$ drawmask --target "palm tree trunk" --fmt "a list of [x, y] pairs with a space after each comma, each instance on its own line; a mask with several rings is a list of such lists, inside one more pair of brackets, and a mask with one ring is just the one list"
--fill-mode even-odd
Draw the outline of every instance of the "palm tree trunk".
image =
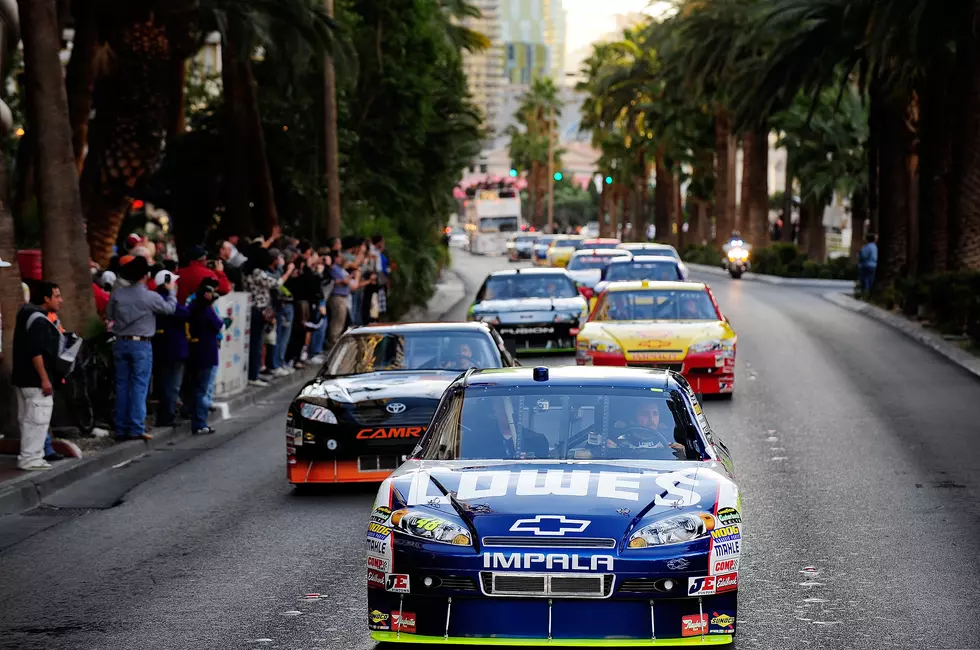
[[[326, 55], [324, 62], [324, 88], [325, 108], [324, 112], [325, 128], [325, 147], [328, 200], [328, 207], [327, 233], [328, 237], [339, 237], [341, 228], [339, 164], [339, 152], [337, 122], [336, 87], [335, 71], [332, 56]], [[334, 17], [334, 0], [324, 0], [324, 6], [328, 15]], [[381, 63], [380, 54], [377, 61]]]
[[851, 206], [851, 240], [849, 254], [849, 258], [852, 263], [857, 263], [860, 250], [864, 244], [865, 234], [865, 222], [868, 216], [867, 203], [868, 201], [866, 188], [859, 188], [852, 197]]
[[[920, 245], [919, 238], [919, 190], [920, 184], [919, 155], [918, 151], [919, 143], [917, 131], [912, 131], [909, 138], [909, 147], [906, 157], [908, 192], [908, 232], [906, 246], [907, 274], [911, 277], [918, 276], [919, 252]], [[918, 125], [919, 119], [918, 99], [914, 91], [909, 105], [907, 123], [913, 125]]]
[[[9, 203], [9, 189], [5, 157], [0, 155], [0, 259], [13, 262], [11, 267], [0, 270], [0, 320], [8, 326], [2, 329], [2, 350], [13, 351], [13, 338], [16, 315], [23, 301], [19, 268], [16, 264], [14, 222]], [[13, 355], [9, 352], [0, 356], [0, 432], [9, 435], [16, 435], [17, 431], [14, 393], [10, 379]]]
[[247, 94], [242, 66], [235, 53], [243, 46], [235, 40], [239, 31], [228, 29], [221, 49], [222, 61], [222, 74], [225, 120], [224, 130], [225, 138], [225, 171], [223, 186], [225, 213], [218, 230], [222, 236], [232, 235], [249, 236], [256, 232], [252, 225], [250, 205], [250, 190], [252, 186], [249, 173], [248, 128], [248, 117], [246, 111]]
[[792, 242], [792, 214], [793, 216], [794, 181], [793, 158], [791, 154], [791, 150], [787, 147], [786, 154], [786, 160], [783, 203], [782, 214], [783, 225], [780, 234], [780, 240], [783, 242]]
[[157, 167], [162, 154], [171, 102], [169, 72], [173, 59], [168, 27], [163, 16], [156, 14], [140, 15], [136, 12], [108, 28], [108, 44], [115, 57], [114, 69], [96, 87], [94, 99], [95, 116], [89, 128], [89, 153], [86, 157], [81, 179], [82, 198], [88, 225], [87, 236], [92, 258], [102, 266], [107, 266], [124, 218], [132, 202], [132, 190], [141, 179]]
[[723, 109], [719, 109], [716, 114], [715, 125], [715, 166], [716, 174], [715, 197], [715, 234], [714, 241], [717, 246], [723, 245], [726, 240], [731, 229], [732, 214], [729, 210], [731, 188], [729, 184], [730, 176], [731, 119], [729, 114]]
[[745, 223], [748, 234], [748, 241], [756, 246], [762, 247], [768, 243], [769, 223], [768, 156], [769, 148], [768, 133], [764, 131], [758, 131], [748, 134], [745, 140], [751, 142], [751, 154], [746, 169], [751, 177], [747, 189], [748, 218]]
[[270, 233], [278, 227], [278, 215], [275, 200], [273, 184], [269, 165], [264, 131], [259, 111], [257, 95], [257, 87], [250, 58], [241, 63], [244, 74], [244, 87], [246, 95], [246, 110], [249, 132], [250, 158], [252, 162], [253, 174], [259, 202], [264, 216], [264, 233]]
[[919, 229], [919, 272], [923, 274], [942, 272], [947, 270], [949, 194], [947, 183], [952, 162], [952, 122], [950, 116], [955, 114], [955, 107], [950, 97], [950, 66], [944, 61], [929, 68], [926, 79], [926, 86], [920, 96], [921, 117], [920, 121], [921, 157]]
[[879, 229], [879, 259], [875, 281], [876, 287], [881, 288], [891, 285], [906, 272], [909, 213], [908, 155], [911, 139], [906, 123], [907, 104], [892, 100], [880, 108], [879, 186], [880, 200]]
[[681, 181], [680, 174], [678, 173], [673, 175], [672, 179], [673, 193], [673, 199], [674, 213], [677, 225], [676, 246], [679, 251], [683, 249], [686, 243], [687, 238], [684, 232], [683, 226], [685, 222], [681, 191]]
[[654, 209], [655, 239], [660, 242], [667, 242], [670, 235], [670, 204], [671, 198], [669, 177], [671, 172], [665, 167], [662, 154], [658, 152], [656, 157], [655, 168]]
[[869, 114], [868, 121], [869, 127], [868, 150], [868, 215], [870, 232], [878, 233], [880, 228], [879, 214], [880, 198], [880, 169], [881, 149], [882, 109], [884, 105], [883, 92], [880, 86], [880, 82], [874, 81], [869, 86]]
[[808, 254], [811, 234], [811, 227], [810, 225], [813, 220], [813, 205], [811, 201], [803, 199], [804, 193], [808, 188], [801, 186], [801, 199], [799, 211], [799, 233], [798, 246], [804, 254]]
[[741, 162], [742, 170], [735, 227], [742, 230], [743, 239], [753, 244], [751, 230], [749, 226], [749, 191], [753, 171], [750, 166], [753, 155], [753, 140], [748, 134], [744, 134], [741, 141], [742, 162]]
[[[806, 252], [809, 260], [822, 263], [826, 261], [827, 257], [826, 229], [823, 222], [823, 217], [827, 204], [816, 198], [812, 198], [806, 201], [808, 214], [806, 244]], [[803, 232], [801, 225], [801, 237]]]
[[976, 33], [980, 26], [980, 8], [971, 2], [973, 28], [969, 42], [958, 46], [956, 73], [956, 82], [963, 82], [960, 122], [957, 127], [957, 158], [955, 162], [955, 189], [949, 226], [949, 267], [954, 270], [980, 269], [980, 42]]
[[74, 19], [74, 35], [71, 56], [67, 65], [65, 82], [67, 91], [73, 150], [77, 171], [81, 174], [88, 142], [88, 129], [96, 77], [96, 55], [99, 48], [98, 18], [92, 3], [82, 2], [73, 2], [71, 8]]
[[55, 0], [20, 0], [19, 4], [25, 60], [25, 74], [32, 98], [32, 110], [28, 120], [36, 128], [37, 160], [37, 180], [42, 233], [43, 277], [60, 285], [64, 299], [61, 315], [62, 321], [68, 329], [82, 333], [90, 320], [96, 316], [89, 269], [77, 174], [74, 161], [68, 117], [68, 104], [59, 55], [61, 43]]

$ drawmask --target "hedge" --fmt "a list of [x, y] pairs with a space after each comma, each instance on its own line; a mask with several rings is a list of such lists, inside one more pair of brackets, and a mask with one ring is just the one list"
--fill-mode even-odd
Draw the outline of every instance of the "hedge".
[[[810, 260], [794, 243], [775, 243], [768, 247], [750, 249], [751, 272], [782, 277], [857, 280], [857, 269], [848, 258], [836, 258], [823, 263]], [[697, 245], [687, 247], [681, 255], [684, 260], [691, 263], [718, 266], [722, 263], [723, 254], [710, 245]]]

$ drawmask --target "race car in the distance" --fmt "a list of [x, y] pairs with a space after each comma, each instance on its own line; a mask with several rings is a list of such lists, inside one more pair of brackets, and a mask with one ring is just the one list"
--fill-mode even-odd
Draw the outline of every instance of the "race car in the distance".
[[552, 267], [564, 268], [567, 264], [574, 252], [579, 249], [580, 244], [585, 238], [579, 235], [566, 235], [561, 238], [554, 241], [548, 251], [547, 256], [548, 265]]
[[539, 237], [534, 233], [523, 232], [512, 237], [506, 244], [507, 253], [509, 261], [518, 261], [524, 259], [531, 259], [534, 245]]
[[598, 298], [587, 323], [580, 332], [577, 343], [576, 360], [577, 365], [622, 366], [669, 369], [682, 374], [699, 394], [719, 394], [730, 399], [734, 389], [737, 336], [728, 321], [721, 312], [708, 286], [698, 282], [643, 282], [612, 282]]
[[486, 325], [474, 323], [427, 323], [367, 326], [350, 330], [341, 337], [326, 360], [318, 376], [303, 387], [288, 409], [286, 428], [287, 478], [294, 485], [345, 482], [380, 482], [403, 461], [424, 433], [443, 391], [462, 372], [471, 367], [492, 368], [517, 365], [501, 338]]
[[532, 247], [531, 261], [534, 266], [547, 266], [548, 262], [547, 255], [552, 244], [557, 240], [564, 237], [564, 235], [540, 234]]
[[629, 242], [620, 244], [616, 247], [629, 251], [635, 255], [663, 255], [672, 257], [678, 261], [679, 265], [683, 272], [685, 280], [689, 275], [689, 271], [677, 250], [672, 245], [653, 242]]
[[736, 632], [742, 507], [729, 450], [708, 423], [689, 384], [678, 374], [661, 370], [562, 367], [471, 371], [448, 387], [429, 430], [409, 460], [381, 485], [367, 528], [367, 622], [374, 640], [386, 642], [535, 646], [540, 645], [600, 647], [610, 646], [711, 645], [731, 643]]
[[586, 301], [564, 269], [538, 268], [498, 271], [493, 273], [486, 278], [469, 310], [468, 319], [490, 324], [505, 341], [512, 343], [517, 352], [546, 352], [575, 351], [575, 338], [589, 313]]
[[632, 257], [630, 252], [612, 248], [592, 248], [575, 251], [565, 269], [580, 288], [589, 289], [581, 292], [587, 298], [591, 298], [592, 290], [602, 278], [604, 271], [613, 260], [625, 260]]

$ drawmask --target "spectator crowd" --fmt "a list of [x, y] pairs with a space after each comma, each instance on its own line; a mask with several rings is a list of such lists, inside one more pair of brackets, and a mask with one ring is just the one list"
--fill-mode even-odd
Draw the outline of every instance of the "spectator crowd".
[[[148, 404], [152, 405], [155, 426], [176, 426], [186, 418], [195, 434], [213, 433], [207, 422], [215, 389], [221, 340], [229, 323], [213, 306], [219, 297], [233, 291], [248, 292], [251, 316], [248, 334], [248, 384], [261, 387], [307, 366], [323, 364], [324, 356], [347, 328], [385, 320], [391, 271], [383, 236], [335, 238], [322, 248], [275, 231], [270, 237], [244, 241], [232, 236], [220, 241], [210, 250], [197, 244], [178, 257], [172, 244], [161, 238], [153, 241], [132, 233], [105, 270], [92, 263], [92, 289], [98, 311], [112, 337], [112, 355], [115, 386], [114, 430], [117, 440], [153, 438], [147, 431]], [[73, 336], [65, 332], [56, 316], [62, 302], [60, 287], [42, 280], [25, 283], [25, 302], [15, 321], [12, 380], [17, 393], [21, 446], [17, 467], [24, 470], [43, 470], [62, 457], [51, 448], [50, 428], [54, 392], [68, 380], [78, 349]]]

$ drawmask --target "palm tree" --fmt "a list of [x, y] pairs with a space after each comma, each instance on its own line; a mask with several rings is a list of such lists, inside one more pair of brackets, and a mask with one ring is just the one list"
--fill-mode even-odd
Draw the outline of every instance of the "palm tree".
[[[508, 128], [506, 133], [510, 138], [509, 152], [513, 167], [521, 171], [528, 170], [528, 187], [532, 208], [532, 222], [537, 226], [543, 225], [544, 198], [552, 179], [547, 177], [549, 147], [548, 142], [549, 137], [555, 137], [557, 119], [561, 114], [562, 105], [558, 95], [558, 89], [549, 77], [533, 80], [531, 87], [521, 98], [519, 106], [514, 116], [518, 126]], [[556, 169], [560, 169], [560, 159], [562, 150], [556, 148], [553, 153]]]
[[56, 0], [21, 0], [19, 4], [25, 57], [25, 73], [32, 93], [29, 120], [35, 131], [37, 150], [37, 181], [42, 229], [42, 249], [44, 277], [59, 284], [65, 299], [62, 312], [62, 320], [68, 329], [83, 332], [96, 314], [90, 280], [88, 251], [85, 245], [82, 211], [68, 119], [68, 107], [59, 54], [61, 47], [61, 34], [58, 27]]

